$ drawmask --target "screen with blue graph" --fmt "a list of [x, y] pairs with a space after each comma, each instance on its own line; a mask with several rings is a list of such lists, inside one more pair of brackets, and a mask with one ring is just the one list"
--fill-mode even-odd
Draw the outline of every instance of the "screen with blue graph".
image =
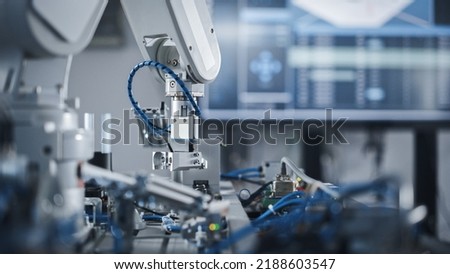
[[215, 0], [213, 6], [213, 17], [222, 53], [222, 67], [219, 77], [210, 86], [206, 97], [202, 102], [207, 118], [231, 119], [236, 118], [262, 118], [262, 114], [270, 110], [272, 117], [305, 119], [330, 108], [355, 120], [397, 119], [402, 120], [450, 120], [450, 2], [445, 0], [355, 0], [351, 1], [313, 0]]

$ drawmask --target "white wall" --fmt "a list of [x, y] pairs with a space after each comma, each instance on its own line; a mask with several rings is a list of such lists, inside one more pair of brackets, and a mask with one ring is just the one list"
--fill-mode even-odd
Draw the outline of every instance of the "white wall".
[[[96, 149], [100, 151], [100, 135], [101, 123], [100, 116], [104, 113], [111, 113], [114, 118], [122, 119], [123, 109], [131, 109], [131, 105], [128, 99], [126, 88], [128, 74], [134, 65], [143, 60], [128, 25], [124, 22], [125, 44], [120, 48], [90, 48], [74, 57], [69, 84], [69, 96], [81, 98], [80, 119], [81, 124], [83, 112], [94, 113], [96, 118]], [[132, 143], [128, 145], [119, 144], [112, 147], [113, 155], [113, 168], [118, 171], [132, 171], [150, 168], [151, 160], [151, 152], [138, 144], [137, 126], [133, 126], [130, 130]], [[164, 99], [164, 88], [156, 85], [152, 74], [146, 69], [142, 69], [135, 78], [134, 85], [135, 96], [143, 107], [160, 106], [160, 101]]]

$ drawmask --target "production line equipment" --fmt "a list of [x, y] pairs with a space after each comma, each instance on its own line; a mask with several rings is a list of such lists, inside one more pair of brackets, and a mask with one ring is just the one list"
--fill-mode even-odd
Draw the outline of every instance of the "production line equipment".
[[[3, 252], [92, 252], [90, 243], [97, 241], [102, 230], [112, 235], [114, 244], [111, 252], [131, 252], [133, 248], [133, 237], [146, 227], [144, 219], [160, 220], [165, 233], [180, 232], [181, 223], [185, 226], [183, 233], [200, 250], [216, 238], [228, 208], [227, 202], [220, 201], [218, 167], [215, 175], [183, 174], [190, 170], [207, 170], [208, 162], [199, 148], [202, 144], [199, 138], [200, 111], [196, 98], [203, 96], [205, 83], [214, 80], [220, 69], [220, 52], [207, 6], [204, 1], [122, 1], [123, 7], [146, 61], [139, 64], [130, 72], [128, 84], [128, 95], [135, 113], [142, 121], [141, 132], [152, 146], [155, 141], [167, 146], [167, 151], [153, 152], [153, 168], [171, 170], [172, 179], [150, 174], [125, 175], [112, 172], [108, 163], [108, 153], [96, 152], [94, 157], [93, 121], [91, 116], [85, 115], [84, 128], [80, 128], [76, 110], [79, 101], [68, 98], [67, 89], [72, 56], [85, 48], [90, 42], [107, 3], [107, 0], [63, 1], [1, 1], [0, 6], [0, 53], [1, 121], [0, 196], [1, 248]], [[153, 67], [157, 79], [166, 89], [166, 94], [170, 99], [170, 109], [164, 105], [159, 109], [141, 108], [132, 95], [132, 82], [135, 74], [141, 67]], [[144, 216], [142, 211], [148, 205], [166, 211], [164, 215]], [[211, 224], [217, 229], [205, 230]]]
[[[111, 170], [108, 151], [94, 152], [93, 121], [90, 115], [84, 116], [84, 126], [80, 128], [76, 109], [79, 102], [68, 97], [67, 86], [72, 56], [81, 51], [89, 44], [106, 5], [106, 0], [8, 0], [0, 2], [0, 252], [9, 253], [51, 252], [64, 253], [194, 252], [205, 253], [240, 252], [399, 252], [411, 249], [409, 238], [414, 238], [414, 226], [423, 219], [425, 209], [401, 210], [396, 206], [396, 179], [384, 178], [350, 188], [324, 183], [309, 177], [287, 157], [275, 164], [265, 164], [251, 171], [252, 180], [248, 179], [247, 170], [236, 171], [220, 176], [219, 145], [200, 138], [201, 111], [197, 99], [204, 96], [205, 85], [217, 77], [221, 64], [221, 54], [207, 4], [204, 0], [120, 0], [144, 60], [132, 69], [124, 86], [134, 112], [140, 123], [140, 133], [152, 150], [152, 169], [169, 171], [169, 178], [144, 171], [120, 174]], [[133, 81], [139, 70], [148, 68], [156, 81], [163, 87], [170, 103], [149, 107], [141, 105], [133, 94]], [[372, 205], [360, 204], [352, 199], [360, 193], [375, 193], [379, 199]], [[241, 182], [258, 186], [255, 192], [241, 186]], [[376, 231], [371, 228], [378, 223], [387, 224]], [[175, 241], [171, 251], [167, 249], [168, 241]]]

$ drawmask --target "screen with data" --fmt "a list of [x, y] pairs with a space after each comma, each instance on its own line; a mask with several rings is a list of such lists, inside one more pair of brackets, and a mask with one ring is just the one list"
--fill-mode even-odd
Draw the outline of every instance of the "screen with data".
[[280, 0], [242, 0], [238, 1], [214, 0], [213, 5], [213, 18], [222, 53], [222, 67], [219, 77], [210, 86], [206, 96], [202, 102], [207, 118], [231, 119], [236, 118], [262, 118], [269, 110], [271, 117], [303, 119], [320, 115], [324, 109], [333, 109], [338, 114], [356, 120], [450, 120], [450, 2], [445, 0]]

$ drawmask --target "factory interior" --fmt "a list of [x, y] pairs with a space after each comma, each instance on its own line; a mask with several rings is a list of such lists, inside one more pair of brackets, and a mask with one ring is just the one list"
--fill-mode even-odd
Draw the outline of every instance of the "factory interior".
[[357, 253], [370, 254], [450, 253], [450, 120], [450, 2], [442, 0], [63, 0], [0, 0], [0, 253], [140, 253], [252, 253]]

